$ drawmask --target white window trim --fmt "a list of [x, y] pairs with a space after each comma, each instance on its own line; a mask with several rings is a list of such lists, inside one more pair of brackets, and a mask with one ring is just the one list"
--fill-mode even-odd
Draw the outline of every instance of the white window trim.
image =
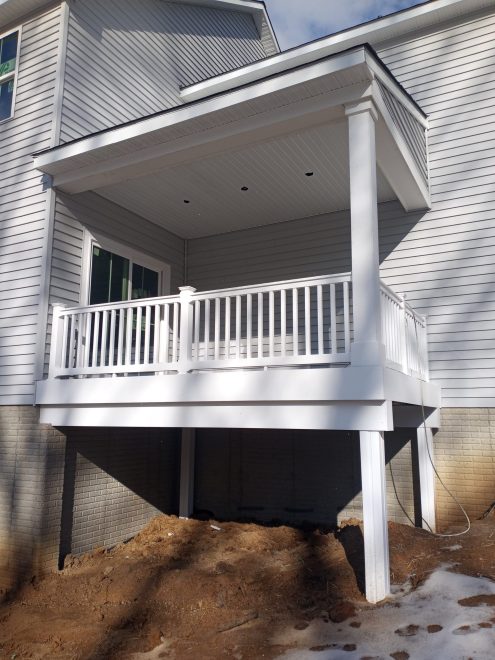
[[171, 283], [171, 268], [169, 264], [165, 262], [150, 256], [140, 251], [103, 236], [95, 237], [89, 231], [85, 231], [81, 280], [80, 304], [85, 306], [90, 304], [90, 290], [93, 246], [96, 246], [125, 258], [140, 265], [155, 271], [159, 273], [159, 296], [163, 296], [170, 295]]
[[0, 82], [4, 83], [13, 78], [14, 84], [12, 104], [10, 116], [0, 121], [0, 125], [10, 121], [14, 118], [17, 94], [17, 89], [18, 85], [20, 56], [22, 36], [22, 26], [19, 26], [0, 35], [0, 41], [14, 33], [18, 33], [18, 38], [16, 60], [16, 66], [14, 71], [0, 78]]

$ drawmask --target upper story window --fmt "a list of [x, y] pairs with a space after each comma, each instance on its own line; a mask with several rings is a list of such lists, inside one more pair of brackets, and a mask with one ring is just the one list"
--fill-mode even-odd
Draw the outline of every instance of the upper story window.
[[20, 36], [19, 30], [0, 36], [0, 121], [8, 119], [13, 116], [14, 106], [14, 99], [19, 56]]

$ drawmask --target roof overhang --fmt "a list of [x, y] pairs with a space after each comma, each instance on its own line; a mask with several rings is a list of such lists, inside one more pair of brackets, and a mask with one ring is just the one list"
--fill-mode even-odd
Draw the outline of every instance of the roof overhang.
[[374, 45], [401, 37], [405, 34], [430, 27], [466, 15], [494, 7], [494, 0], [430, 0], [421, 4], [317, 40], [288, 50], [266, 59], [188, 87], [182, 90], [182, 98], [186, 102], [238, 87], [268, 76], [279, 74], [292, 68], [300, 66], [320, 58], [326, 57], [366, 42]]
[[0, 32], [3, 32], [3, 27], [12, 24], [28, 14], [32, 13], [45, 6], [56, 4], [55, 0], [0, 0]]
[[116, 186], [122, 186], [122, 193], [135, 180], [144, 180], [160, 172], [194, 165], [199, 162], [250, 149], [255, 143], [272, 142], [291, 134], [301, 133], [332, 122], [342, 122], [342, 131], [346, 133], [344, 106], [365, 99], [373, 99], [379, 113], [377, 128], [377, 163], [399, 199], [407, 210], [429, 207], [428, 181], [421, 175], [406, 142], [394, 122], [380, 93], [379, 84], [388, 90], [393, 100], [404, 107], [421, 131], [426, 132], [427, 119], [397, 84], [391, 75], [382, 68], [376, 55], [365, 45], [242, 87], [228, 93], [223, 93], [83, 138], [35, 155], [35, 167], [53, 177], [53, 187], [71, 194], [94, 190], [104, 195], [110, 188], [114, 202]]

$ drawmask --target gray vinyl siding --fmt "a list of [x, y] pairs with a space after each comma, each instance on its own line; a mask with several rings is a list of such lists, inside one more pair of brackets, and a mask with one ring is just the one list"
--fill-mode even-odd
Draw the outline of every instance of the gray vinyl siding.
[[[57, 302], [70, 306], [77, 306], [81, 301], [81, 288], [83, 273], [84, 228], [105, 235], [114, 240], [169, 264], [171, 268], [171, 291], [175, 293], [183, 283], [184, 275], [184, 241], [165, 230], [93, 193], [85, 193], [77, 196], [58, 194], [56, 200], [49, 300], [51, 305]], [[51, 312], [47, 340], [46, 355], [48, 360], [50, 336]]]
[[70, 11], [61, 134], [61, 142], [67, 142], [82, 136], [181, 104], [180, 88], [265, 57], [269, 42], [267, 35], [263, 34], [261, 39], [252, 16], [246, 13], [169, 3], [159, 0], [90, 0], [78, 2], [71, 0]]
[[495, 17], [493, 12], [408, 37], [400, 43], [378, 47], [379, 54], [401, 83], [429, 115], [429, 160], [431, 180], [432, 210], [421, 216], [416, 224], [388, 221], [383, 228], [388, 253], [383, 264], [383, 276], [392, 287], [407, 294], [410, 303], [428, 316], [431, 375], [442, 385], [443, 405], [447, 407], [494, 407], [495, 402], [495, 188], [493, 184], [495, 135], [495, 116], [492, 111], [495, 95], [495, 45], [493, 40]]
[[421, 124], [393, 95], [378, 79], [377, 82], [383, 100], [397, 129], [404, 139], [422, 176], [424, 183], [428, 185], [428, 160], [426, 130]]
[[27, 21], [22, 27], [21, 49], [14, 119], [0, 124], [0, 385], [0, 405], [32, 404], [33, 400], [37, 334], [38, 329], [42, 262], [48, 199], [48, 192], [40, 174], [32, 168], [32, 152], [51, 146], [61, 7], [53, 8]]

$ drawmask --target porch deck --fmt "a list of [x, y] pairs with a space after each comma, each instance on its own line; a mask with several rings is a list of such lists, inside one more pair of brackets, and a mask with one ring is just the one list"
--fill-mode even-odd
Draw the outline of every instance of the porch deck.
[[[269, 369], [273, 368], [344, 367], [350, 365], [353, 333], [352, 291], [351, 274], [339, 274], [197, 293], [192, 287], [183, 287], [179, 295], [67, 309], [55, 306], [49, 378], [78, 378], [162, 374], [170, 375], [221, 370]], [[382, 334], [386, 352], [386, 366], [423, 380], [428, 381], [428, 367], [425, 318], [417, 314], [405, 301], [381, 282]]]

